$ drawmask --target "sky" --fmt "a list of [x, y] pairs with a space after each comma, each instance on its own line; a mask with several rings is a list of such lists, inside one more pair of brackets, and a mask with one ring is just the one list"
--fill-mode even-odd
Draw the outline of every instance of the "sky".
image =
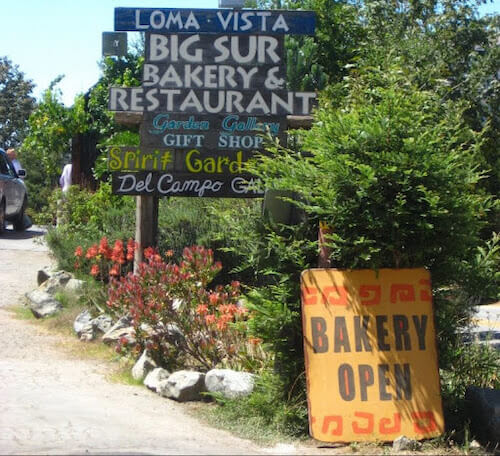
[[[100, 73], [98, 63], [101, 58], [102, 46], [102, 32], [114, 32], [114, 7], [202, 8], [218, 8], [218, 0], [63, 0], [0, 0], [0, 16], [1, 20], [0, 37], [0, 57], [7, 56], [27, 78], [32, 80], [36, 86], [33, 95], [38, 99], [56, 77], [65, 75], [58, 87], [62, 93], [62, 100], [66, 106], [71, 106], [77, 94], [84, 93], [99, 79]], [[480, 14], [500, 14], [500, 0], [495, 0], [480, 8]], [[129, 34], [130, 41], [133, 34]]]

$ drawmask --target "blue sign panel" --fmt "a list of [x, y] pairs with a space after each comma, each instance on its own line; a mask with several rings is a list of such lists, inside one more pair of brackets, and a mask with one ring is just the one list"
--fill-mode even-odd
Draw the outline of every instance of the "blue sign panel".
[[115, 31], [130, 31], [168, 33], [178, 33], [259, 34], [284, 35], [288, 34], [307, 35], [313, 35], [315, 30], [315, 13], [311, 11], [285, 10], [257, 10], [207, 9], [180, 9], [172, 8], [167, 9], [161, 8], [157, 9], [151, 8], [115, 8]]

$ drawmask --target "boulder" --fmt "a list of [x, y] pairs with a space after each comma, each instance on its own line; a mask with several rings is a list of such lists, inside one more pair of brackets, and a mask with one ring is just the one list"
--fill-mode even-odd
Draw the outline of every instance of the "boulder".
[[166, 369], [160, 368], [155, 368], [148, 373], [145, 378], [143, 382], [147, 388], [156, 392], [158, 389], [159, 383], [167, 379], [171, 375]]
[[62, 307], [61, 303], [48, 293], [41, 290], [37, 289], [25, 294], [29, 301], [29, 307], [33, 314], [37, 318], [42, 318], [53, 315], [60, 311]]
[[465, 398], [468, 412], [471, 419], [471, 426], [474, 434], [481, 443], [486, 446], [490, 446], [494, 447], [500, 445], [500, 389], [483, 388], [475, 387], [469, 387], [466, 391]]
[[95, 329], [93, 326], [89, 326], [91, 327], [87, 328], [83, 331], [82, 332], [79, 337], [81, 341], [88, 342], [93, 340], [96, 338], [96, 334]]
[[83, 329], [89, 325], [91, 325], [92, 317], [89, 311], [88, 310], [84, 310], [77, 316], [73, 324], [73, 328], [75, 332], [79, 335], [82, 331]]
[[395, 452], [408, 451], [415, 451], [420, 449], [421, 447], [421, 443], [415, 440], [410, 439], [403, 435], [394, 440], [393, 443], [393, 451]]
[[48, 267], [44, 267], [43, 269], [38, 270], [37, 275], [37, 282], [38, 286], [39, 286], [50, 278], [54, 271], [52, 268]]
[[76, 333], [81, 340], [88, 341], [95, 339], [95, 333], [92, 316], [88, 310], [85, 310], [79, 314], [76, 318], [73, 324], [73, 328]]
[[72, 275], [70, 273], [63, 271], [57, 271], [52, 274], [49, 279], [48, 279], [41, 284], [38, 289], [52, 295], [64, 289], [69, 280], [72, 279]]
[[133, 378], [137, 380], [141, 380], [145, 378], [148, 373], [157, 367], [156, 363], [149, 355], [147, 350], [144, 351], [133, 367], [132, 370], [132, 374]]
[[161, 395], [181, 402], [201, 400], [202, 398], [201, 393], [205, 391], [204, 374], [199, 372], [183, 370], [172, 374], [165, 380], [161, 381], [158, 385], [157, 392]]
[[249, 396], [253, 391], [254, 385], [254, 375], [249, 373], [236, 371], [229, 369], [213, 369], [206, 374], [205, 379], [205, 385], [208, 392], [212, 392], [221, 393], [226, 398], [233, 399], [239, 397]]
[[135, 344], [136, 341], [135, 336], [135, 330], [131, 322], [131, 318], [128, 316], [124, 316], [117, 321], [102, 337], [103, 342], [109, 344], [115, 343], [121, 339], [126, 339], [128, 344], [131, 345]]
[[101, 314], [92, 320], [92, 324], [93, 324], [95, 330], [100, 332], [105, 333], [110, 330], [113, 325], [113, 322], [111, 317], [107, 315], [103, 314]]
[[98, 332], [105, 333], [112, 327], [112, 320], [110, 316], [102, 314], [95, 318], [93, 318], [89, 310], [83, 310], [76, 318], [73, 324], [74, 331], [75, 331], [80, 339], [86, 341], [94, 340]]

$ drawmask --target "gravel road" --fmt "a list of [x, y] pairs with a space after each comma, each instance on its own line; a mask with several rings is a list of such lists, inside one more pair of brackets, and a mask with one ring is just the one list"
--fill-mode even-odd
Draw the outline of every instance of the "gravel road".
[[158, 397], [144, 388], [110, 383], [105, 380], [106, 365], [102, 362], [71, 359], [55, 347], [58, 337], [26, 321], [16, 320], [5, 307], [18, 303], [25, 292], [36, 287], [36, 270], [51, 263], [46, 249], [40, 242], [43, 231], [33, 226], [29, 231], [21, 234], [8, 230], [0, 237], [1, 286], [0, 307], [0, 454], [254, 454], [303, 453], [299, 449], [288, 445], [271, 449], [260, 448], [251, 442], [236, 438], [226, 432], [213, 429], [202, 424], [185, 412], [184, 405]]

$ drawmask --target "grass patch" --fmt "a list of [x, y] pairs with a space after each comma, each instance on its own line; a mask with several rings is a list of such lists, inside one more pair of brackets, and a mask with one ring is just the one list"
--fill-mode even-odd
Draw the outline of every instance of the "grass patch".
[[304, 442], [309, 439], [307, 425], [307, 408], [304, 397], [285, 400], [283, 396], [283, 386], [281, 380], [271, 372], [267, 372], [258, 377], [254, 391], [249, 397], [232, 400], [224, 399], [219, 396], [214, 396], [216, 400], [216, 405], [212, 404], [194, 411], [197, 415], [212, 426], [228, 430], [242, 438], [250, 439], [261, 445], [273, 445], [284, 441]]
[[14, 317], [15, 318], [19, 320], [30, 320], [35, 321], [36, 319], [29, 307], [25, 305], [12, 305], [14, 306], [9, 306], [8, 305], [7, 310], [13, 313]]
[[273, 445], [285, 441], [290, 442], [290, 436], [286, 435], [272, 428], [267, 425], [267, 420], [260, 416], [250, 416], [240, 415], [245, 411], [237, 412], [238, 406], [229, 407], [211, 403], [213, 404], [204, 404], [198, 408], [193, 408], [192, 411], [194, 415], [200, 418], [211, 426], [220, 429], [226, 430], [231, 432], [235, 435], [242, 438], [251, 440], [260, 445]]
[[106, 377], [110, 382], [130, 385], [133, 386], [143, 386], [143, 380], [136, 380], [132, 375], [131, 371], [134, 364], [133, 361], [125, 358], [119, 358], [117, 367]]

